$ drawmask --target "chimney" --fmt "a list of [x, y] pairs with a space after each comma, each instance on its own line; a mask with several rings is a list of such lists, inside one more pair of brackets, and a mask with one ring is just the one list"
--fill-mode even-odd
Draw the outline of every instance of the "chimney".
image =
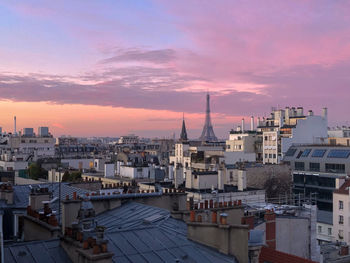
[[[66, 251], [72, 262], [85, 262], [107, 263], [111, 263], [114, 254], [108, 251], [108, 241], [104, 237], [105, 228], [102, 226], [97, 226], [97, 222], [95, 220], [95, 211], [92, 204], [89, 200], [86, 199], [79, 202], [79, 208], [74, 211], [72, 217], [78, 220], [69, 225], [65, 223], [64, 236], [61, 240], [61, 247]], [[72, 200], [75, 205], [78, 200]], [[69, 204], [67, 199], [65, 205]]]
[[254, 131], [254, 116], [251, 116], [251, 125], [250, 130], [253, 131]]
[[29, 206], [30, 206], [32, 210], [36, 211], [41, 209], [43, 206], [43, 202], [48, 201], [50, 201], [51, 197], [51, 191], [50, 193], [47, 187], [43, 188], [37, 187], [33, 187], [29, 196]]
[[291, 108], [287, 107], [285, 109], [285, 120], [289, 120], [290, 114], [290, 109]]
[[220, 168], [218, 171], [218, 188], [219, 190], [223, 190], [224, 188], [224, 173], [223, 169]]
[[242, 119], [241, 124], [241, 129], [243, 134], [245, 130], [245, 121], [243, 117]]
[[194, 221], [190, 222], [187, 222], [187, 238], [194, 241], [210, 247], [215, 249], [224, 254], [234, 256], [238, 262], [245, 263], [249, 263], [248, 253], [249, 255], [248, 246], [248, 226], [239, 224], [232, 225], [228, 223], [228, 213], [220, 213], [219, 223], [215, 222], [217, 221], [218, 211], [214, 209], [212, 212], [211, 217], [210, 223], [206, 222], [201, 222], [195, 221], [195, 216], [195, 211], [190, 211], [194, 213], [192, 217]]
[[266, 245], [270, 248], [275, 250], [276, 248], [276, 215], [273, 210], [266, 210], [264, 217], [266, 225]]
[[17, 133], [16, 126], [16, 116], [14, 116], [14, 135], [18, 134]]
[[322, 110], [322, 117], [325, 119], [329, 118], [328, 117], [328, 110], [325, 106]]
[[247, 225], [249, 226], [249, 230], [254, 229], [254, 215], [244, 215], [246, 216], [242, 217], [241, 222], [243, 225]]
[[260, 117], [258, 117], [257, 120], [257, 127], [261, 126], [260, 125]]
[[246, 188], [246, 171], [244, 170], [238, 170], [238, 175], [237, 173], [238, 181], [237, 183], [238, 191], [244, 191]]
[[74, 192], [73, 195], [73, 199], [69, 199], [69, 196], [67, 196], [66, 200], [63, 200], [62, 203], [62, 229], [63, 234], [65, 230], [65, 229], [72, 226], [72, 223], [76, 221], [77, 217], [77, 210], [78, 212], [81, 204], [81, 200], [76, 198], [76, 192]]
[[340, 256], [345, 256], [349, 255], [349, 246], [345, 245], [341, 245], [339, 253]]
[[13, 189], [12, 185], [9, 183], [1, 183], [0, 186], [0, 198], [1, 200], [5, 200], [7, 204], [13, 204], [13, 195], [14, 197]]
[[309, 110], [308, 112], [308, 116], [313, 116], [314, 114], [312, 110]]
[[303, 116], [303, 107], [298, 107], [297, 110], [297, 116]]

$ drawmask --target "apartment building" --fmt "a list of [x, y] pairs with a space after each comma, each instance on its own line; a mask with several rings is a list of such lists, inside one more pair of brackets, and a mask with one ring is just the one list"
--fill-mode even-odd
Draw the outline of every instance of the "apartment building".
[[280, 110], [273, 109], [269, 118], [263, 118], [260, 122], [259, 120], [257, 129], [262, 132], [263, 140], [263, 163], [274, 164], [278, 165], [291, 145], [295, 144], [307, 144], [324, 143], [327, 139], [327, 109], [324, 107], [322, 116], [318, 116], [314, 115], [313, 111], [309, 111], [308, 115], [304, 115], [304, 111], [302, 107], [294, 108], [296, 107], [291, 108], [287, 107], [284, 109], [278, 109]]
[[[293, 146], [286, 153], [283, 161], [291, 165], [293, 180], [293, 192], [297, 195], [305, 196], [304, 202], [310, 198], [315, 198], [318, 209], [318, 218], [317, 222], [318, 240], [319, 244], [332, 241], [333, 239], [339, 240], [338, 233], [344, 239], [348, 237], [340, 226], [350, 224], [341, 212], [346, 212], [345, 205], [350, 206], [346, 203], [341, 204], [340, 201], [344, 202], [343, 197], [344, 189], [342, 187], [350, 172], [350, 147], [326, 145], [315, 145]], [[338, 207], [342, 207], [340, 211]]]
[[339, 189], [335, 190], [333, 194], [333, 230], [334, 234], [333, 237], [333, 241], [338, 241], [345, 242], [350, 245], [350, 198], [349, 194], [350, 180], [346, 180]]

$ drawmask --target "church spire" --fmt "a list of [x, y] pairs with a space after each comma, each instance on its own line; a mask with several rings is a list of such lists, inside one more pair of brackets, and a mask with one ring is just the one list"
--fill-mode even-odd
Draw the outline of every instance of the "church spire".
[[180, 136], [180, 141], [186, 141], [188, 140], [187, 135], [187, 133], [185, 123], [184, 114], [183, 112], [183, 117], [182, 128]]

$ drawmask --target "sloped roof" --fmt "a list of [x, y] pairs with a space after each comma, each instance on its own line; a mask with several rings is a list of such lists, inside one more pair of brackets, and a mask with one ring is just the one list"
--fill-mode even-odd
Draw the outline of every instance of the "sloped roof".
[[54, 240], [42, 241], [37, 241], [17, 243], [9, 245], [4, 245], [4, 259], [6, 263], [18, 263], [22, 262], [33, 263], [43, 263], [41, 262], [50, 263], [65, 262], [69, 263], [72, 262], [62, 247], [60, 247], [59, 239], [52, 239]]
[[222, 254], [215, 250], [191, 241], [187, 239], [187, 225], [182, 221], [171, 218], [169, 211], [159, 208], [145, 205], [133, 202], [130, 202], [120, 207], [98, 215], [96, 219], [99, 225], [107, 227], [105, 236], [109, 241], [108, 246], [110, 251], [114, 253], [113, 262], [205, 262], [236, 262], [233, 257]]
[[[31, 186], [29, 185], [15, 185], [14, 187], [13, 185], [14, 193], [14, 204], [12, 205], [7, 205], [8, 207], [21, 208], [25, 208], [28, 206], [29, 200], [29, 195], [31, 191]], [[83, 189], [70, 186], [69, 183], [61, 183], [61, 200], [65, 199], [66, 195], [70, 195], [69, 196], [71, 199], [73, 195], [73, 192], [77, 192], [78, 195], [89, 193], [90, 191]], [[59, 196], [59, 183], [48, 183], [46, 184], [35, 184], [35, 186], [46, 187], [47, 187], [49, 191], [53, 193], [53, 198], [58, 198]], [[54, 203], [57, 203], [57, 208], [58, 206], [58, 200]]]
[[334, 193], [339, 194], [345, 195], [349, 195], [350, 180], [346, 180], [341, 186], [340, 188], [334, 191]]
[[[215, 250], [187, 239], [187, 225], [182, 221], [171, 218], [169, 211], [162, 209], [133, 202], [129, 202], [120, 207], [101, 214], [96, 217], [98, 225], [103, 225], [107, 228], [105, 232], [105, 237], [108, 241], [108, 248], [110, 252], [114, 253], [113, 262], [117, 263], [124, 262], [194, 262], [202, 263], [207, 262], [237, 262], [233, 257], [222, 254]], [[57, 263], [64, 262], [71, 262], [63, 249], [59, 245], [59, 239], [45, 241], [17, 243], [5, 247], [5, 262], [15, 263], [20, 262], [53, 262]]]

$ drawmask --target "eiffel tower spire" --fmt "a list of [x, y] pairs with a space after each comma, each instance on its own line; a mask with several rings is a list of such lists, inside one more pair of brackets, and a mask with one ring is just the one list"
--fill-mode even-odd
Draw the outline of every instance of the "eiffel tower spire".
[[183, 117], [182, 128], [180, 136], [180, 141], [186, 141], [188, 140], [186, 128], [185, 123], [184, 114], [183, 112]]
[[206, 100], [206, 113], [205, 122], [202, 133], [199, 139], [202, 141], [217, 141], [217, 139], [214, 133], [213, 128], [211, 123], [210, 112], [210, 97], [209, 93], [207, 93]]

